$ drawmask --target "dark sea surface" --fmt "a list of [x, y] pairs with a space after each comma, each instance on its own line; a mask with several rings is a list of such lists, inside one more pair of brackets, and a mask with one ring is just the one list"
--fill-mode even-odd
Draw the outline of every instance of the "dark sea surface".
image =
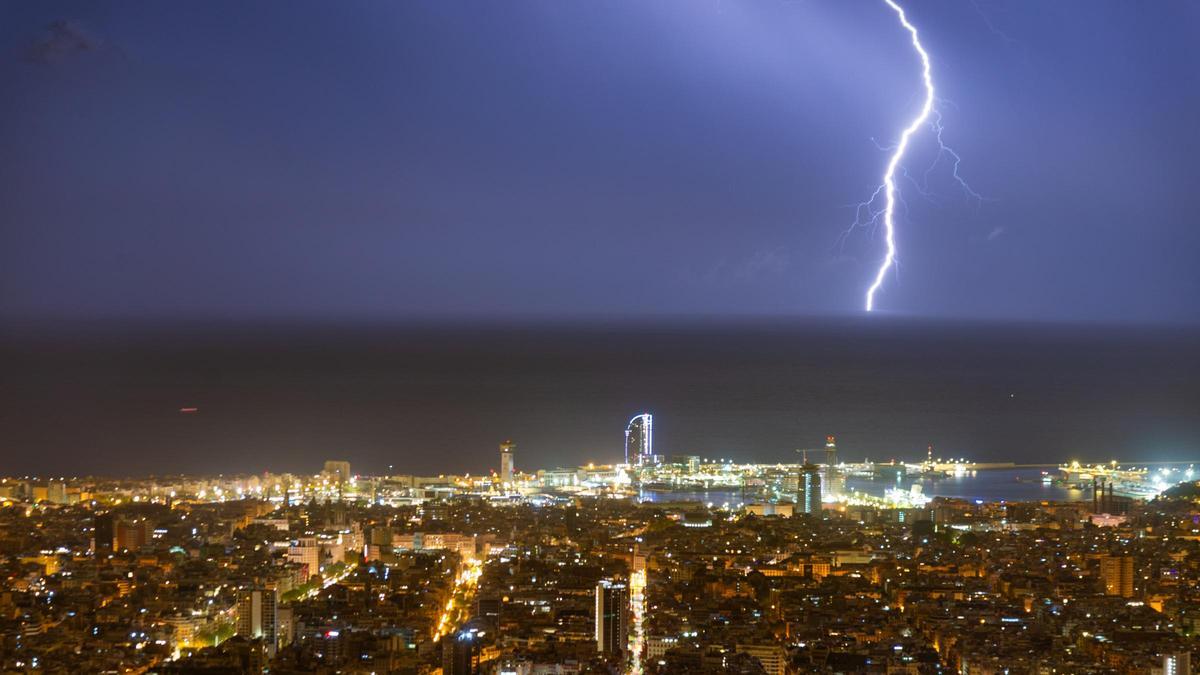
[[[866, 320], [617, 322], [374, 326], [284, 324], [66, 325], [7, 326], [0, 336], [0, 473], [108, 474], [194, 472], [318, 471], [323, 459], [346, 458], [356, 473], [483, 473], [498, 466], [497, 444], [510, 437], [517, 443], [516, 464], [523, 471], [621, 459], [624, 423], [636, 412], [653, 411], [656, 452], [766, 462], [795, 462], [795, 448], [822, 448], [826, 434], [836, 434], [842, 461], [920, 459], [931, 442], [940, 456], [1013, 462], [1199, 460], [1200, 456], [1200, 332], [1195, 328], [1135, 328], [1089, 325], [952, 324], [881, 317]], [[945, 482], [937, 488], [977, 496], [1012, 491], [1043, 490], [992, 474], [960, 487]]]
[[894, 486], [909, 491], [914, 484], [920, 485], [922, 493], [931, 497], [938, 496], [987, 501], [1029, 501], [1036, 500], [1069, 501], [1091, 499], [1090, 491], [1075, 489], [1059, 484], [1046, 484], [1042, 482], [1042, 472], [1046, 471], [1057, 477], [1059, 473], [1052, 468], [1034, 469], [1008, 469], [986, 470], [964, 475], [933, 479], [915, 477], [902, 479], [899, 483], [892, 481], [875, 481], [850, 478], [846, 487], [880, 496], [885, 488]]

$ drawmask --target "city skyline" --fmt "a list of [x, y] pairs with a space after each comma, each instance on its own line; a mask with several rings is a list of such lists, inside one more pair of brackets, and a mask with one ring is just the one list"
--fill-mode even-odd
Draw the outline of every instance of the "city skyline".
[[[0, 550], [20, 552], [22, 576], [4, 596], [38, 600], [8, 620], [31, 629], [0, 644], [0, 660], [14, 668], [71, 666], [84, 673], [132, 664], [173, 675], [217, 668], [229, 672], [349, 670], [478, 675], [563, 668], [596, 675], [852, 672], [1084, 672], [1118, 664], [1120, 672], [1153, 675], [1190, 673], [1195, 634], [1195, 497], [1200, 483], [1189, 479], [1150, 499], [1097, 490], [1097, 473], [1128, 489], [1128, 474], [1106, 467], [1061, 467], [1064, 481], [1092, 475], [1092, 500], [988, 500], [921, 496], [917, 490], [814, 497], [793, 469], [756, 474], [757, 488], [742, 485], [747, 502], [703, 503], [672, 492], [642, 500], [620, 476], [599, 468], [577, 483], [561, 483], [558, 476], [520, 477], [512, 485], [493, 478], [356, 477], [345, 459], [327, 459], [321, 473], [305, 476], [86, 482], [64, 487], [4, 481], [0, 519], [6, 530], [35, 521], [30, 536], [0, 538]], [[696, 471], [689, 462], [674, 466], [634, 467], [640, 479]], [[63, 649], [83, 639], [104, 649]], [[887, 472], [864, 480], [890, 484]], [[813, 464], [799, 470], [818, 482]]]

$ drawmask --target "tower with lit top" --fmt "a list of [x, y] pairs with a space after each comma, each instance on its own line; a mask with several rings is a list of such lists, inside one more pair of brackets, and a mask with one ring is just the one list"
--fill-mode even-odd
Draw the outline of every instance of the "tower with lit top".
[[844, 486], [841, 474], [837, 466], [838, 465], [836, 440], [834, 435], [828, 435], [826, 438], [825, 449], [825, 460], [823, 474], [823, 483], [824, 491], [830, 495], [838, 495], [843, 492]]
[[500, 481], [505, 484], [511, 483], [513, 479], [514, 467], [514, 455], [515, 443], [509, 439], [500, 444]]

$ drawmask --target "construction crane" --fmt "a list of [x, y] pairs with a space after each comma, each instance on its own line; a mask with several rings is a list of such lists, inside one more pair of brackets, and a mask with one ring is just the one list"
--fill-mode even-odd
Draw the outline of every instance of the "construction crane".
[[826, 450], [823, 448], [816, 449], [812, 448], [801, 448], [794, 451], [802, 455], [802, 464], [809, 464], [808, 455], [811, 451], [813, 454], [823, 452]]
[[825, 448], [807, 448], [797, 449], [796, 452], [802, 454], [803, 459], [803, 463], [808, 464], [808, 459], [807, 455], [810, 452], [817, 454], [824, 452], [825, 456], [825, 460], [824, 464], [831, 467], [837, 465], [837, 452], [835, 436], [830, 435], [826, 437]]

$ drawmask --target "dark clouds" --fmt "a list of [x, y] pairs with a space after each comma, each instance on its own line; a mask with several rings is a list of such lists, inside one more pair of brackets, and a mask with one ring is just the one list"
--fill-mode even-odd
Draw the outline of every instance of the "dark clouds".
[[104, 42], [74, 21], [59, 19], [46, 26], [44, 34], [25, 49], [22, 56], [26, 63], [45, 65], [60, 63], [85, 54], [97, 52], [105, 48]]

